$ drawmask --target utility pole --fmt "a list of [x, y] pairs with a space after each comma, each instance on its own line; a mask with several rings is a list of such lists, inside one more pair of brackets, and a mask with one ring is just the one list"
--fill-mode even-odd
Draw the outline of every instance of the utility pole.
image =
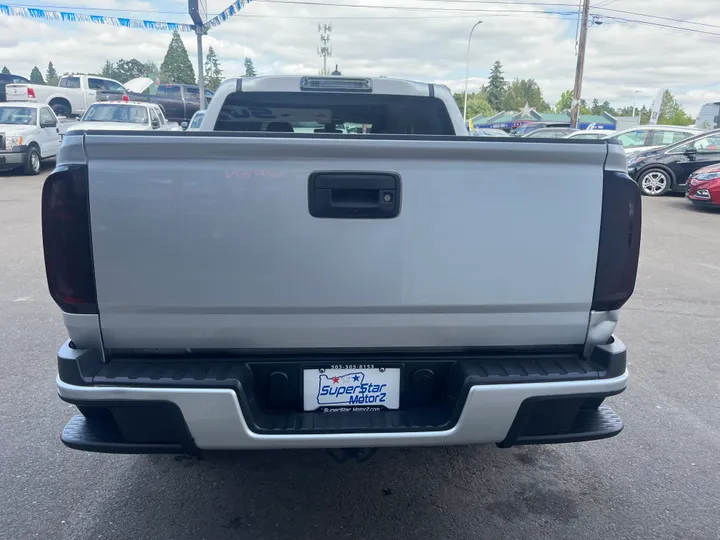
[[583, 0], [582, 16], [579, 41], [576, 70], [573, 94], [573, 98], [571, 112], [571, 126], [577, 129], [579, 122], [579, 116], [582, 85], [588, 29], [589, 18], [590, 0]]
[[329, 45], [330, 39], [330, 34], [332, 30], [332, 25], [325, 24], [323, 25], [318, 24], [318, 31], [320, 34], [320, 39], [321, 43], [318, 47], [317, 54], [323, 58], [323, 67], [319, 74], [322, 75], [329, 75], [327, 67], [327, 58], [332, 56], [332, 49]]

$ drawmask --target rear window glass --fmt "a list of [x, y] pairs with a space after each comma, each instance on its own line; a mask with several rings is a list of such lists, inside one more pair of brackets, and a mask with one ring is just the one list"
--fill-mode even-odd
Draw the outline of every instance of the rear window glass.
[[454, 130], [445, 106], [441, 100], [433, 97], [368, 94], [344, 94], [289, 92], [237, 92], [229, 95], [224, 102], [215, 125], [215, 131], [271, 132], [340, 134], [355, 133], [393, 134], [454, 135]]
[[80, 88], [80, 81], [79, 77], [64, 77], [60, 79], [59, 86], [69, 88]]

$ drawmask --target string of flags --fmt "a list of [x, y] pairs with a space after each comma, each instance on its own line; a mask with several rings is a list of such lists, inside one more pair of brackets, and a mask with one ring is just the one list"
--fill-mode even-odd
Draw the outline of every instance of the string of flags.
[[206, 22], [204, 25], [204, 30], [214, 27], [218, 26], [234, 15], [238, 12], [247, 4], [251, 3], [253, 0], [237, 0], [229, 6], [219, 14]]
[[[165, 22], [106, 16], [36, 8], [22, 7], [0, 4], [0, 15], [21, 17], [29, 19], [63, 22], [84, 22], [121, 27], [165, 31], [194, 32], [196, 27], [191, 24]], [[249, 0], [239, 0], [214, 19], [220, 17], [238, 4], [243, 4]], [[221, 22], [227, 19], [231, 15], [227, 15]], [[241, 8], [237, 7], [232, 14]], [[212, 26], [216, 26], [221, 23], [218, 22]]]

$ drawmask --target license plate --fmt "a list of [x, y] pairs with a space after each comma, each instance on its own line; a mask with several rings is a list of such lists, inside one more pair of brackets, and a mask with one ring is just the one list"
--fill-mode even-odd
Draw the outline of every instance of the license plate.
[[399, 408], [400, 387], [400, 368], [374, 368], [345, 366], [325, 369], [305, 369], [303, 375], [304, 411], [321, 410], [325, 412], [365, 411]]

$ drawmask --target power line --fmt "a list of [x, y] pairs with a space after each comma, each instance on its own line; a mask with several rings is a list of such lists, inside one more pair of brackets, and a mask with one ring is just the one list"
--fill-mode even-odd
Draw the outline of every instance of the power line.
[[655, 15], [650, 15], [641, 13], [609, 8], [597, 6], [593, 9], [597, 9], [599, 8], [608, 11], [630, 15], [645, 17], [674, 22], [685, 24], [689, 24], [716, 28], [720, 28], [720, 25], [685, 20], [661, 16]]
[[618, 23], [624, 24], [643, 25], [679, 32], [690, 33], [695, 35], [698, 34], [720, 37], [720, 33], [710, 32], [704, 30], [687, 28], [685, 27], [679, 27], [650, 21], [608, 16], [603, 16], [603, 18], [612, 20]]

